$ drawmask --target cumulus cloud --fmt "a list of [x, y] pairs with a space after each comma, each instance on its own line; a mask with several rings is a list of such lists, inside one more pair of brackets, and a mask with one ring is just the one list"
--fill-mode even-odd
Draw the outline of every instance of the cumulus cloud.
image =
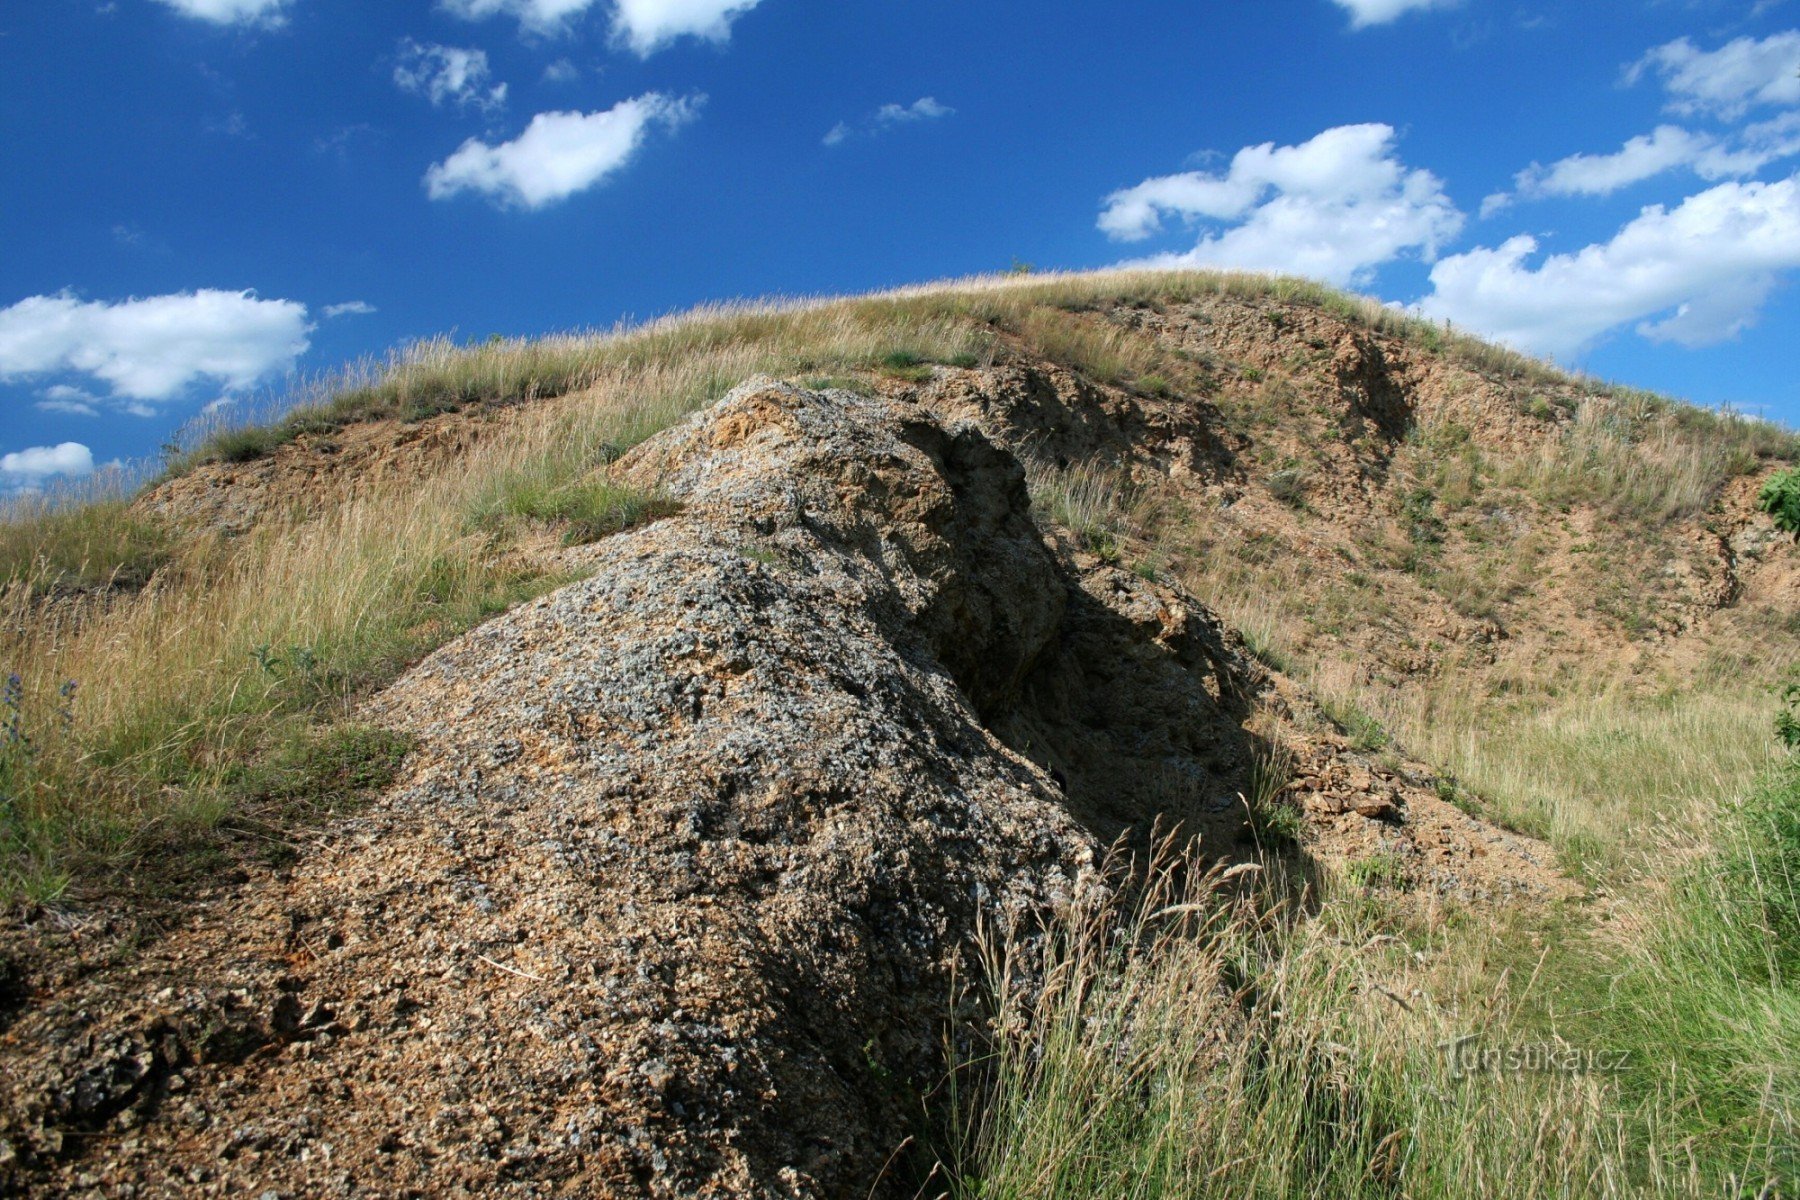
[[115, 397], [147, 401], [171, 399], [196, 379], [209, 378], [229, 389], [247, 388], [270, 373], [291, 368], [296, 358], [309, 348], [306, 306], [293, 301], [258, 299], [253, 293], [209, 290], [111, 302], [82, 301], [70, 293], [30, 297], [0, 311], [0, 381], [66, 371], [87, 374], [108, 383]]
[[1388, 23], [1409, 12], [1448, 8], [1456, 5], [1461, 0], [1333, 0], [1336, 4], [1351, 14], [1352, 28], [1357, 29]]
[[91, 450], [81, 443], [65, 442], [55, 446], [35, 447], [0, 455], [0, 481], [9, 490], [31, 490], [55, 476], [81, 477], [93, 474], [95, 466]]
[[429, 168], [424, 181], [432, 199], [446, 199], [469, 190], [502, 205], [536, 209], [557, 202], [598, 184], [623, 167], [632, 158], [652, 128], [659, 126], [672, 130], [694, 119], [703, 97], [673, 99], [660, 93], [649, 93], [600, 112], [550, 112], [537, 114], [523, 133], [514, 140], [494, 146], [472, 137], [447, 159]]
[[1627, 80], [1634, 83], [1648, 73], [1659, 75], [1670, 97], [1668, 108], [1681, 113], [1709, 115], [1732, 121], [1758, 105], [1800, 105], [1800, 30], [1790, 30], [1759, 40], [1746, 36], [1735, 39], [1715, 51], [1702, 51], [1687, 37], [1657, 47], [1627, 70]]
[[185, 16], [219, 25], [258, 25], [273, 27], [282, 24], [285, 19], [284, 11], [290, 0], [159, 0], [167, 7]]
[[1776, 182], [1731, 182], [1690, 197], [1674, 208], [1648, 206], [1610, 240], [1530, 264], [1540, 247], [1532, 236], [1517, 236], [1499, 245], [1442, 258], [1431, 271], [1432, 293], [1418, 306], [1425, 315], [1448, 319], [1528, 351], [1569, 355], [1606, 333], [1632, 323], [1643, 337], [1693, 347], [1725, 341], [1748, 327], [1784, 272], [1800, 267], [1800, 177]]
[[460, 48], [436, 44], [420, 44], [409, 37], [401, 40], [393, 79], [403, 91], [426, 97], [435, 106], [453, 105], [459, 108], [475, 107], [490, 111], [503, 106], [508, 91], [505, 82], [489, 85], [490, 71], [487, 54], [479, 49]]
[[954, 109], [941, 103], [931, 96], [925, 96], [908, 105], [893, 103], [883, 105], [862, 125], [854, 125], [846, 121], [839, 121], [823, 138], [824, 145], [836, 146], [861, 133], [875, 135], [899, 125], [942, 119], [955, 114]]
[[324, 306], [321, 313], [325, 318], [330, 319], [348, 315], [369, 315], [379, 310], [373, 305], [361, 300], [352, 301]]
[[[645, 57], [686, 36], [723, 43], [729, 38], [733, 21], [756, 6], [759, 0], [612, 0], [610, 7], [613, 38]], [[573, 21], [595, 5], [599, 0], [439, 0], [442, 7], [453, 14], [470, 20], [502, 15], [514, 17], [526, 31], [544, 36], [565, 32]]]
[[1444, 193], [1442, 182], [1429, 171], [1408, 169], [1394, 154], [1395, 131], [1385, 124], [1331, 128], [1299, 146], [1258, 145], [1240, 150], [1225, 173], [1190, 172], [1153, 178], [1108, 196], [1097, 224], [1115, 240], [1138, 241], [1160, 231], [1167, 216], [1188, 224], [1229, 225], [1226, 229], [1207, 228], [1192, 251], [1155, 256], [1147, 265], [1228, 267], [1301, 274], [1343, 286], [1367, 281], [1374, 268], [1407, 255], [1434, 259], [1440, 246], [1460, 232], [1465, 218]]
[[689, 36], [717, 42], [728, 41], [732, 22], [755, 7], [760, 0], [616, 0], [613, 19], [614, 35], [641, 56], [646, 56], [682, 37]]

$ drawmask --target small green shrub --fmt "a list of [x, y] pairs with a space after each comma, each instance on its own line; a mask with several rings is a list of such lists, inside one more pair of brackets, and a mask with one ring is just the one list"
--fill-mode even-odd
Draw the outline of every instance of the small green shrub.
[[1115, 565], [1122, 559], [1122, 546], [1118, 535], [1112, 530], [1098, 526], [1091, 526], [1080, 531], [1081, 540], [1086, 548], [1103, 562]]
[[275, 426], [248, 425], [222, 430], [208, 439], [208, 448], [212, 457], [221, 462], [236, 464], [253, 461], [266, 455], [291, 438], [286, 436]]
[[1319, 703], [1326, 716], [1343, 730], [1354, 749], [1369, 752], [1384, 749], [1390, 742], [1390, 736], [1378, 720], [1350, 700], [1320, 695]]
[[1390, 852], [1380, 852], [1349, 862], [1345, 868], [1345, 876], [1349, 883], [1358, 888], [1390, 887], [1399, 889], [1406, 887], [1407, 879], [1404, 864], [1397, 854]]
[[1779, 741], [1790, 751], [1800, 750], [1800, 685], [1790, 685], [1782, 691], [1781, 706], [1775, 720], [1776, 733]]
[[1790, 468], [1776, 473], [1765, 483], [1758, 496], [1758, 506], [1762, 511], [1771, 515], [1777, 529], [1795, 536], [1800, 541], [1800, 468]]
[[1436, 497], [1431, 489], [1420, 487], [1406, 494], [1402, 500], [1402, 517], [1406, 523], [1409, 540], [1417, 547], [1423, 550], [1434, 549], [1442, 545], [1448, 532], [1447, 524], [1436, 514]]

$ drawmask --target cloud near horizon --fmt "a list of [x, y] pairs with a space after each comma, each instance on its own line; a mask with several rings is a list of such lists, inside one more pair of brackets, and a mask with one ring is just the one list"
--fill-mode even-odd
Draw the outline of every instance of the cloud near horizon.
[[494, 146], [472, 137], [453, 154], [427, 171], [424, 182], [431, 199], [445, 200], [466, 192], [475, 192], [499, 206], [533, 210], [557, 203], [603, 182], [625, 166], [637, 152], [649, 132], [658, 125], [671, 132], [696, 118], [704, 96], [673, 98], [654, 91], [598, 112], [550, 112], [537, 114], [523, 133], [513, 140]]
[[1192, 250], [1159, 254], [1136, 264], [1162, 267], [1206, 266], [1300, 274], [1340, 286], [1369, 282], [1376, 268], [1406, 256], [1432, 261], [1441, 246], [1459, 233], [1465, 221], [1431, 171], [1409, 169], [1394, 156], [1395, 130], [1384, 123], [1330, 128], [1302, 145], [1276, 147], [1272, 142], [1239, 150], [1225, 173], [1190, 172], [1152, 178], [1108, 196], [1097, 223], [1114, 240], [1138, 242], [1161, 231], [1166, 216], [1204, 229]]
[[75, 442], [64, 442], [54, 446], [32, 447], [0, 456], [0, 492], [33, 491], [53, 477], [79, 478], [94, 474], [95, 464], [91, 450], [86, 445]]
[[1685, 168], [1709, 183], [1730, 178], [1745, 178], [1782, 159], [1800, 155], [1800, 112], [1791, 112], [1723, 137], [1670, 125], [1658, 126], [1652, 133], [1629, 139], [1619, 151], [1608, 154], [1575, 154], [1544, 167], [1536, 162], [1514, 177], [1518, 197], [1529, 199], [1582, 196], [1601, 197], [1668, 172]]
[[295, 360], [309, 348], [307, 307], [295, 301], [258, 299], [252, 291], [204, 290], [114, 302], [82, 301], [69, 292], [29, 297], [0, 312], [0, 381], [66, 372], [89, 375], [108, 384], [115, 399], [166, 402], [199, 379], [211, 379], [229, 391], [249, 388], [269, 375], [293, 368]]
[[1426, 316], [1447, 319], [1523, 350], [1561, 356], [1575, 353], [1610, 331], [1633, 324], [1640, 336], [1691, 348], [1731, 339], [1751, 325], [1783, 273], [1800, 267], [1800, 177], [1772, 183], [1725, 183], [1689, 197], [1675, 207], [1647, 206], [1610, 240], [1529, 264], [1540, 245], [1531, 235], [1515, 236], [1497, 247], [1476, 249], [1440, 259], [1431, 270], [1432, 291], [1416, 308]]

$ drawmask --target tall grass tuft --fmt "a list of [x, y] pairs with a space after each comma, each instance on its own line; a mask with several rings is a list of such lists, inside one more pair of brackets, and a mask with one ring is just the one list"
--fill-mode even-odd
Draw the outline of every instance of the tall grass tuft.
[[1460, 1074], [1444, 1046], [1473, 1033], [1492, 1046], [1538, 1036], [1518, 1020], [1514, 994], [1530, 984], [1504, 980], [1464, 1013], [1432, 1001], [1421, 952], [1395, 935], [1374, 901], [1355, 895], [1327, 896], [1318, 915], [1302, 920], [1303, 903], [1278, 886], [1246, 887], [1245, 866], [1222, 872], [1179, 857], [1153, 871], [1146, 886], [1099, 908], [1075, 909], [1041, 935], [1021, 929], [985, 942], [986, 1036], [958, 1057], [941, 1101], [946, 1116], [930, 1188], [980, 1200], [1092, 1200], [1096, 1198], [1613, 1196], [1632, 1194], [1624, 1128], [1608, 1110], [1605, 1082], [1585, 1075]]

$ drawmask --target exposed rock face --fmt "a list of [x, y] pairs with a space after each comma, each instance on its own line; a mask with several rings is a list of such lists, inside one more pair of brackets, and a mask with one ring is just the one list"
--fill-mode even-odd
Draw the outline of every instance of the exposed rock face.
[[[21, 1017], [7, 1042], [57, 1048], [19, 1070], [7, 1098], [14, 1168], [64, 1185], [133, 1183], [154, 1194], [285, 1189], [301, 1195], [508, 1189], [519, 1194], [850, 1196], [877, 1186], [933, 1078], [955, 962], [978, 919], [1054, 909], [1095, 885], [1091, 865], [1103, 838], [1162, 813], [1202, 820], [1244, 786], [1243, 665], [1205, 614], [1170, 590], [1101, 564], [1079, 573], [1034, 526], [1020, 463], [977, 431], [905, 404], [756, 383], [641, 448], [614, 470], [679, 498], [681, 514], [597, 546], [589, 578], [503, 616], [432, 655], [372, 705], [371, 718], [420, 735], [409, 778], [368, 816], [356, 841], [316, 853], [297, 877], [267, 881], [151, 950], [130, 978], [90, 983]], [[58, 1154], [57, 1131], [119, 1122], [141, 1129], [87, 1157]], [[97, 1105], [75, 1094], [95, 1069], [114, 1085]]]

